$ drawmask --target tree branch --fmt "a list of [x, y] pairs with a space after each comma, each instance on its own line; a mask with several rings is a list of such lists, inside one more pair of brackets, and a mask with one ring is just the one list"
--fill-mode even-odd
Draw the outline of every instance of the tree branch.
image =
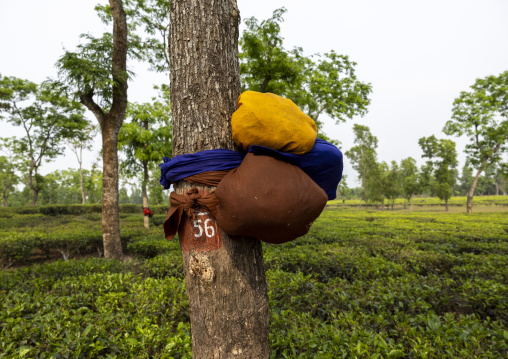
[[90, 92], [86, 94], [79, 94], [80, 102], [85, 106], [94, 114], [98, 121], [102, 129], [103, 127], [103, 123], [106, 117], [105, 113], [103, 111], [98, 104], [97, 105], [93, 99], [93, 92]]

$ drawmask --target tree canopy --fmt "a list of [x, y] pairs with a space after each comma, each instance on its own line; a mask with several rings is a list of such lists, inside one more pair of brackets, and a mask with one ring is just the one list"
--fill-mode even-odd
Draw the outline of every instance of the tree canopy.
[[454, 102], [452, 119], [446, 123], [443, 132], [449, 135], [460, 136], [465, 135], [469, 137], [469, 142], [466, 146], [467, 162], [477, 169], [477, 173], [472, 183], [468, 196], [467, 213], [472, 212], [472, 200], [479, 176], [488, 164], [495, 164], [501, 161], [503, 153], [508, 152], [508, 70], [497, 76], [489, 76], [476, 80], [469, 92], [463, 91]]
[[83, 114], [84, 110], [79, 103], [68, 98], [55, 83], [49, 82], [39, 85], [27, 80], [11, 77], [0, 76], [0, 118], [16, 126], [22, 127], [26, 135], [19, 139], [13, 139], [11, 145], [12, 150], [29, 161], [28, 178], [29, 186], [33, 194], [32, 205], [36, 204], [39, 190], [38, 173], [43, 161], [50, 161], [65, 151], [63, 140], [78, 137], [81, 131], [88, 123]]
[[257, 19], [252, 17], [245, 20], [247, 28], [242, 34], [240, 40], [240, 67], [242, 90], [252, 90], [262, 92], [269, 92], [289, 98], [294, 102], [316, 122], [319, 130], [322, 126], [320, 115], [326, 113], [338, 123], [343, 122], [356, 116], [362, 116], [367, 113], [367, 108], [370, 103], [369, 96], [372, 90], [371, 85], [358, 80], [355, 71], [356, 63], [350, 60], [348, 56], [336, 54], [333, 50], [323, 55], [317, 54], [306, 57], [302, 48], [297, 47], [291, 50], [286, 50], [283, 45], [283, 39], [280, 34], [280, 24], [287, 9], [283, 8], [274, 11], [272, 17], [259, 23]]

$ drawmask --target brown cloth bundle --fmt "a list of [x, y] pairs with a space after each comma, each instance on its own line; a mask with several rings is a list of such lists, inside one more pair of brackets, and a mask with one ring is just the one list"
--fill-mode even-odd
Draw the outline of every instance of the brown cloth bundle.
[[252, 236], [269, 243], [282, 243], [293, 240], [306, 234], [314, 220], [318, 217], [326, 205], [328, 198], [326, 194], [310, 177], [297, 167], [269, 156], [257, 156], [249, 152], [240, 166], [232, 170], [224, 177], [215, 190], [215, 194], [218, 200], [215, 217], [220, 228], [230, 235]]
[[[177, 232], [184, 211], [190, 219], [194, 219], [196, 210], [200, 208], [209, 212], [215, 217], [216, 207], [218, 203], [218, 199], [213, 192], [202, 196], [196, 187], [194, 187], [184, 195], [180, 195], [173, 191], [170, 196], [170, 208], [164, 224], [165, 237], [169, 240], [173, 239]], [[185, 178], [184, 180], [198, 185], [209, 186], [217, 186], [222, 179], [229, 171], [210, 171], [205, 172]]]

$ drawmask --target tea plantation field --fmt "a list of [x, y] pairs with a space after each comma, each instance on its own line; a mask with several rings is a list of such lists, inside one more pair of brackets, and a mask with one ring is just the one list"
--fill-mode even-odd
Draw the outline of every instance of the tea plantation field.
[[[416, 213], [342, 209], [341, 204], [331, 204], [316, 222], [308, 235], [293, 242], [278, 246], [264, 245], [264, 252], [271, 311], [270, 342], [274, 358], [508, 358], [508, 212], [474, 213]], [[142, 216], [128, 211], [121, 213], [122, 241], [130, 259], [124, 262], [106, 261], [101, 258], [100, 214], [95, 209], [57, 209], [0, 211], [0, 322], [0, 358], [191, 358], [191, 346], [189, 316], [178, 243], [162, 240], [162, 226], [154, 226], [149, 230], [142, 229]], [[164, 219], [164, 208], [154, 217], [156, 225]]]

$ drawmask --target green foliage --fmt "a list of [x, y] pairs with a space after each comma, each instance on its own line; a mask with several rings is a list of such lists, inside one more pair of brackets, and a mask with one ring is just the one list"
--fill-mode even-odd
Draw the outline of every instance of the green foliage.
[[376, 196], [378, 173], [377, 155], [376, 150], [378, 143], [377, 137], [372, 135], [369, 128], [366, 126], [354, 124], [353, 129], [355, 136], [355, 146], [349, 149], [346, 153], [354, 169], [358, 172], [363, 191], [362, 197], [365, 201], [372, 196]]
[[[285, 245], [263, 245], [269, 292], [271, 358], [505, 358], [508, 353], [508, 228], [506, 213], [457, 214], [356, 212], [331, 209], [324, 212], [306, 236]], [[139, 242], [139, 258], [134, 262], [105, 261], [99, 258], [62, 261], [0, 271], [0, 351], [6, 358], [31, 357], [61, 357], [188, 358], [192, 356], [188, 307], [184, 289], [182, 262], [178, 242], [159, 239], [160, 230], [137, 232], [134, 228], [140, 215], [126, 213], [121, 225], [132, 248]], [[19, 232], [26, 230], [21, 224], [31, 222], [30, 232], [42, 226], [48, 232], [65, 234], [64, 230], [85, 224], [89, 228], [93, 222], [79, 216], [14, 215], [7, 222]], [[165, 242], [158, 248], [165, 253], [143, 261], [144, 254], [156, 249], [151, 243]], [[0, 212], [14, 212], [11, 207]]]
[[[56, 64], [59, 74], [60, 86], [65, 89], [70, 93], [74, 93], [79, 100], [83, 96], [93, 97], [94, 96], [103, 112], [109, 112], [113, 98], [113, 90], [117, 84], [117, 80], [126, 81], [134, 76], [133, 72], [128, 70], [117, 79], [113, 77], [112, 71], [113, 35], [110, 33], [103, 33], [102, 37], [96, 38], [89, 34], [83, 34], [79, 36], [86, 41], [76, 47], [76, 51], [66, 51], [64, 55], [59, 58]], [[127, 56], [132, 59], [141, 59], [139, 44], [136, 39], [129, 38], [127, 46]]]
[[[126, 14], [129, 27], [129, 35], [137, 40], [135, 44], [141, 58], [150, 64], [151, 70], [158, 72], [169, 72], [168, 42], [169, 28], [169, 0], [124, 0], [123, 4]], [[112, 21], [111, 9], [109, 4], [105, 5], [98, 4], [95, 8], [101, 20], [107, 25], [111, 25]]]
[[[421, 157], [428, 158], [427, 166], [434, 166], [434, 181], [435, 179], [434, 191], [438, 197], [447, 203], [448, 199], [452, 196], [452, 189], [455, 184], [457, 173], [455, 169], [458, 163], [457, 158], [457, 154], [454, 141], [444, 139], [438, 139], [433, 135], [429, 137], [423, 137], [419, 139], [419, 143], [424, 153]], [[440, 159], [437, 161], [432, 161], [436, 158]]]
[[481, 79], [477, 79], [471, 87], [471, 92], [461, 92], [460, 96], [454, 101], [452, 120], [448, 121], [442, 131], [448, 135], [460, 136], [465, 135], [469, 137], [469, 142], [466, 146], [467, 160], [474, 168], [484, 167], [485, 160], [495, 164], [500, 161], [504, 152], [508, 151], [508, 70], [497, 76], [491, 76]]
[[[118, 148], [125, 154], [126, 158], [121, 164], [121, 169], [123, 173], [129, 177], [133, 177], [141, 180], [142, 195], [147, 199], [147, 186], [149, 183], [150, 172], [155, 175], [154, 179], [159, 190], [155, 199], [162, 203], [162, 190], [158, 180], [160, 177], [160, 171], [157, 165], [160, 164], [165, 156], [171, 157], [171, 145], [172, 131], [170, 121], [169, 88], [163, 87], [158, 98], [153, 98], [151, 103], [138, 104], [134, 103], [129, 104], [127, 115], [131, 120], [129, 123], [124, 123], [120, 131], [118, 139]], [[155, 193], [152, 184], [151, 189], [152, 196]]]
[[2, 206], [7, 207], [8, 203], [7, 201], [11, 193], [15, 191], [15, 187], [19, 181], [19, 177], [15, 174], [15, 167], [13, 163], [5, 156], [0, 156], [0, 195], [2, 198]]
[[400, 175], [402, 180], [402, 186], [403, 190], [404, 198], [408, 200], [416, 193], [421, 193], [422, 189], [418, 180], [418, 170], [416, 162], [413, 158], [409, 157], [408, 158], [401, 160], [401, 171]]
[[25, 159], [25, 170], [28, 174], [28, 184], [33, 193], [32, 205], [37, 204], [37, 196], [40, 189], [40, 178], [38, 171], [43, 161], [50, 161], [64, 152], [63, 140], [78, 137], [80, 132], [88, 123], [83, 114], [84, 110], [78, 102], [69, 99], [56, 83], [49, 81], [41, 85], [13, 77], [5, 77], [0, 75], [0, 119], [4, 119], [13, 125], [22, 127], [25, 132], [25, 136], [19, 139], [15, 138], [10, 141], [9, 146], [12, 151]]
[[302, 48], [298, 48], [288, 51], [283, 47], [283, 39], [280, 34], [280, 24], [287, 9], [283, 8], [274, 11], [272, 17], [259, 23], [257, 19], [252, 17], [245, 20], [247, 28], [242, 34], [240, 40], [240, 70], [242, 85], [242, 90], [252, 90], [262, 92], [271, 92], [291, 99], [314, 120], [319, 128], [323, 125], [318, 119], [323, 112], [339, 123], [358, 115], [363, 116], [366, 112], [370, 101], [368, 97], [372, 90], [370, 84], [363, 83], [357, 79], [354, 68], [357, 64], [349, 60], [348, 56], [336, 54], [333, 50], [323, 55], [317, 54], [310, 57], [304, 57]]

